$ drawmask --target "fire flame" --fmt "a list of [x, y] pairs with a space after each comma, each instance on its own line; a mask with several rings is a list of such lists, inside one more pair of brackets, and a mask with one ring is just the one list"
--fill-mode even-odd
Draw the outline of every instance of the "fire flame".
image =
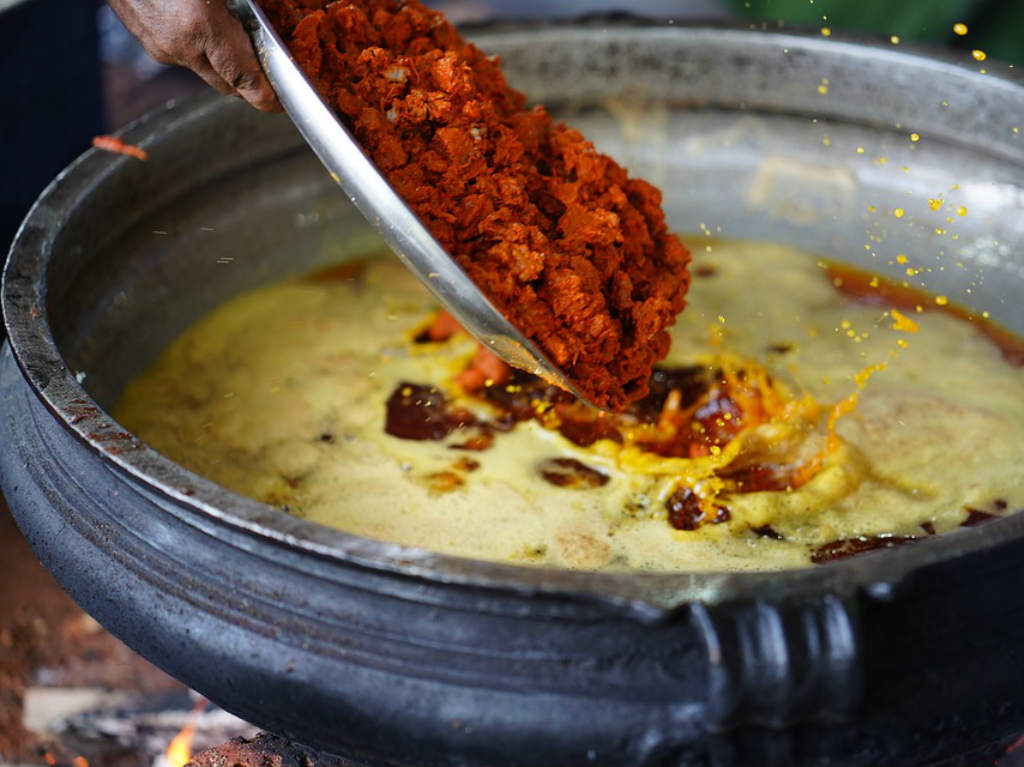
[[191, 721], [172, 739], [164, 753], [163, 763], [171, 767], [184, 767], [191, 759], [193, 742], [196, 732], [196, 721], [198, 717], [209, 705], [209, 701], [201, 696], [196, 702], [191, 711]]
[[192, 744], [195, 733], [195, 722], [187, 724], [172, 740], [165, 751], [165, 758], [170, 767], [184, 767], [190, 760], [192, 753]]
[[[58, 765], [59, 761], [56, 755], [49, 751], [45, 751], [42, 756], [45, 763], [50, 767], [54, 767]], [[83, 756], [80, 755], [75, 757], [70, 763], [71, 767], [90, 767], [88, 760]]]

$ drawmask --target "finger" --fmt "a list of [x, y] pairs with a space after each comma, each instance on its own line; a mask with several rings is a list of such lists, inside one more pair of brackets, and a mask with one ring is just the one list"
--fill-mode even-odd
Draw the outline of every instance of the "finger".
[[190, 69], [198, 75], [209, 85], [222, 94], [227, 95], [233, 95], [236, 89], [226, 81], [215, 69], [205, 53], [201, 53], [186, 64]]
[[278, 112], [284, 110], [264, 73], [260, 71], [257, 75], [256, 83], [248, 82], [236, 84], [236, 93], [256, 108], [266, 112]]
[[222, 26], [222, 35], [208, 39], [207, 56], [214, 70], [240, 96], [255, 107], [264, 111], [280, 111], [281, 107], [273, 90], [258, 62], [250, 40], [239, 22], [232, 17]]

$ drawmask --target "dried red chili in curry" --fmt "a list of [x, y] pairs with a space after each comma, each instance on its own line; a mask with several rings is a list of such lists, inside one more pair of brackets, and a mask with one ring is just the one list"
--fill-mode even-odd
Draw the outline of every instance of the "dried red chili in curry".
[[413, 0], [264, 0], [263, 6], [302, 67], [394, 185], [436, 237], [496, 305], [515, 324], [538, 343], [594, 403], [619, 412], [646, 394], [653, 363], [665, 357], [670, 343], [666, 329], [685, 306], [690, 252], [666, 228], [659, 191], [598, 152], [577, 130], [555, 123], [542, 107], [526, 108], [525, 96], [508, 86], [497, 62], [463, 40], [445, 17]]

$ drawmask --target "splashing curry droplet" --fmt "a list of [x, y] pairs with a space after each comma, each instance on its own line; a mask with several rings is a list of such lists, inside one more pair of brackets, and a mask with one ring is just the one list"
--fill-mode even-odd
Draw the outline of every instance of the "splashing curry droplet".
[[859, 394], [865, 387], [872, 374], [886, 369], [888, 363], [882, 362], [866, 368], [854, 376], [854, 381], [857, 387], [855, 391], [845, 398], [836, 403], [830, 410], [827, 423], [828, 437], [826, 452], [832, 453], [838, 450], [842, 443], [836, 431], [837, 423], [841, 417], [850, 413], [856, 408], [859, 400]]
[[[880, 362], [866, 368], [854, 376], [853, 380], [857, 388], [850, 395], [836, 403], [830, 410], [827, 423], [828, 439], [825, 453], [833, 453], [839, 449], [842, 443], [837, 433], [836, 429], [839, 419], [855, 410], [859, 402], [860, 393], [864, 390], [869, 380], [874, 374], [885, 370], [889, 364], [885, 362]], [[893, 307], [889, 312], [893, 321], [892, 330], [912, 334], [919, 332], [919, 325]], [[901, 349], [907, 348], [906, 342], [899, 338], [896, 345]], [[894, 350], [892, 356], [897, 355]]]
[[904, 315], [896, 309], [891, 309], [890, 314], [894, 322], [893, 329], [899, 331], [913, 334], [919, 332], [919, 325], [914, 321]]

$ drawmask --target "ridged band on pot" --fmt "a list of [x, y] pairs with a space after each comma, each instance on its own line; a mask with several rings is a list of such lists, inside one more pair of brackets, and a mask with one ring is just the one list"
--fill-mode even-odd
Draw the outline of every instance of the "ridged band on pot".
[[849, 715], [861, 701], [860, 627], [856, 620], [856, 603], [827, 593], [813, 600], [729, 604], [712, 610], [701, 604], [693, 607], [695, 621], [707, 650], [708, 676], [705, 721], [717, 731], [744, 724], [780, 727], [807, 720], [840, 721]]

